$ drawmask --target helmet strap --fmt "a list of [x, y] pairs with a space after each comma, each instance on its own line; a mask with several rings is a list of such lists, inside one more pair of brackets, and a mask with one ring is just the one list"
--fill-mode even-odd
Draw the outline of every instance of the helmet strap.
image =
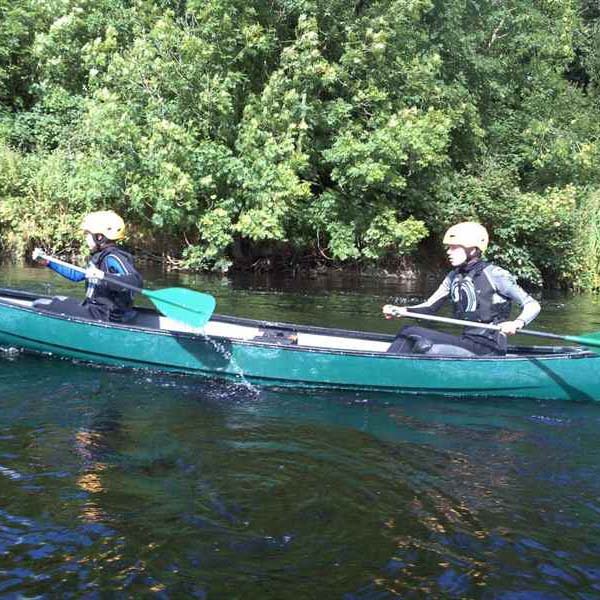
[[467, 262], [469, 263], [480, 259], [482, 255], [482, 254], [481, 250], [477, 247], [473, 247], [469, 248], [466, 248], [467, 258]]
[[103, 234], [93, 234], [93, 237], [97, 247], [101, 248], [106, 245], [109, 241]]

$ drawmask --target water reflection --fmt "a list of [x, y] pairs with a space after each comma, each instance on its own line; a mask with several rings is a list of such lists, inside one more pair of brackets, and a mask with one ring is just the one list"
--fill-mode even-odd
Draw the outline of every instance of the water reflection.
[[[446, 403], [433, 399], [366, 398], [359, 394], [305, 394], [264, 391], [258, 397], [237, 386], [201, 383], [184, 378], [125, 374], [73, 366], [71, 376], [87, 394], [61, 411], [42, 401], [35, 411], [19, 411], [15, 403], [3, 406], [16, 417], [2, 432], [2, 454], [12, 456], [5, 468], [28, 475], [33, 451], [48, 473], [59, 460], [68, 473], [50, 486], [44, 481], [38, 502], [44, 507], [61, 506], [45, 524], [29, 517], [25, 545], [13, 538], [9, 550], [14, 575], [19, 555], [33, 557], [36, 565], [27, 576], [13, 578], [14, 588], [31, 593], [45, 589], [44, 576], [63, 593], [92, 589], [93, 583], [130, 594], [203, 594], [209, 590], [221, 597], [237, 592], [246, 597], [319, 597], [322, 593], [353, 598], [382, 598], [381, 594], [440, 597], [474, 597], [479, 589], [519, 589], [520, 578], [542, 571], [550, 580], [594, 584], [591, 557], [570, 550], [549, 532], [553, 504], [562, 493], [539, 476], [548, 476], [547, 457], [563, 453], [562, 429], [569, 431], [586, 407], [578, 407], [566, 420], [561, 408], [532, 402], [525, 411], [518, 403]], [[42, 513], [27, 508], [20, 481], [10, 479], [8, 516]], [[68, 391], [58, 379], [52, 393], [52, 369], [43, 361], [24, 356], [25, 368], [40, 367], [48, 395], [59, 401], [57, 390]], [[561, 524], [571, 530], [571, 546], [587, 543], [577, 533], [582, 517]], [[72, 432], [71, 451], [63, 447], [55, 431]], [[36, 446], [19, 444], [28, 431], [38, 431]], [[273, 594], [265, 593], [258, 581], [269, 581]], [[575, 485], [583, 492], [587, 485], [581, 480]], [[75, 525], [77, 520], [101, 529]], [[80, 518], [69, 522], [74, 509]]]

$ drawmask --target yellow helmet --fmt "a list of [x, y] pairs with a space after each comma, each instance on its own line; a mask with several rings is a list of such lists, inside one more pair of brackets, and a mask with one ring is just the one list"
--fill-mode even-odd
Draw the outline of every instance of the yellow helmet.
[[81, 226], [81, 230], [94, 234], [101, 234], [108, 239], [113, 241], [125, 239], [125, 224], [122, 218], [112, 210], [107, 211], [100, 211], [89, 213], [83, 220]]
[[443, 244], [448, 245], [459, 245], [468, 248], [475, 247], [480, 249], [483, 253], [487, 249], [489, 241], [489, 236], [485, 227], [478, 223], [474, 222], [463, 222], [450, 227], [446, 232], [443, 239]]

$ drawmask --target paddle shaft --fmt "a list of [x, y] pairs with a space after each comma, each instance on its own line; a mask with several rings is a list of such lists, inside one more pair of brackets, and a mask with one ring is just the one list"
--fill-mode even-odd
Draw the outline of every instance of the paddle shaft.
[[[501, 327], [498, 325], [462, 320], [425, 314], [413, 313], [407, 311], [407, 312], [400, 316], [410, 317], [415, 319], [426, 320], [463, 326], [474, 327], [482, 329], [486, 329], [500, 331]], [[538, 331], [532, 330], [520, 329], [516, 333], [565, 341], [575, 341], [572, 336], [566, 336]]]
[[[86, 273], [87, 269], [68, 263], [57, 258], [48, 256], [43, 254], [40, 258], [63, 266], [84, 274]], [[136, 292], [144, 294], [145, 292], [142, 288], [120, 281], [120, 279], [115, 277], [108, 276], [105, 274], [103, 278], [124, 288]]]

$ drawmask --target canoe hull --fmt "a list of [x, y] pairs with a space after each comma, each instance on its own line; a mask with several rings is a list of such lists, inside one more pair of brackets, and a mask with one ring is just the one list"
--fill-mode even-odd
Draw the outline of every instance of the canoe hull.
[[571, 400], [600, 400], [600, 356], [592, 353], [506, 358], [453, 358], [398, 356], [383, 353], [333, 350], [324, 348], [309, 348], [221, 338], [211, 338], [196, 334], [155, 330], [79, 320], [0, 302], [0, 345], [9, 346], [102, 364], [199, 375], [208, 377], [244, 380], [262, 385], [361, 390], [440, 395], [452, 397], [508, 397]]

